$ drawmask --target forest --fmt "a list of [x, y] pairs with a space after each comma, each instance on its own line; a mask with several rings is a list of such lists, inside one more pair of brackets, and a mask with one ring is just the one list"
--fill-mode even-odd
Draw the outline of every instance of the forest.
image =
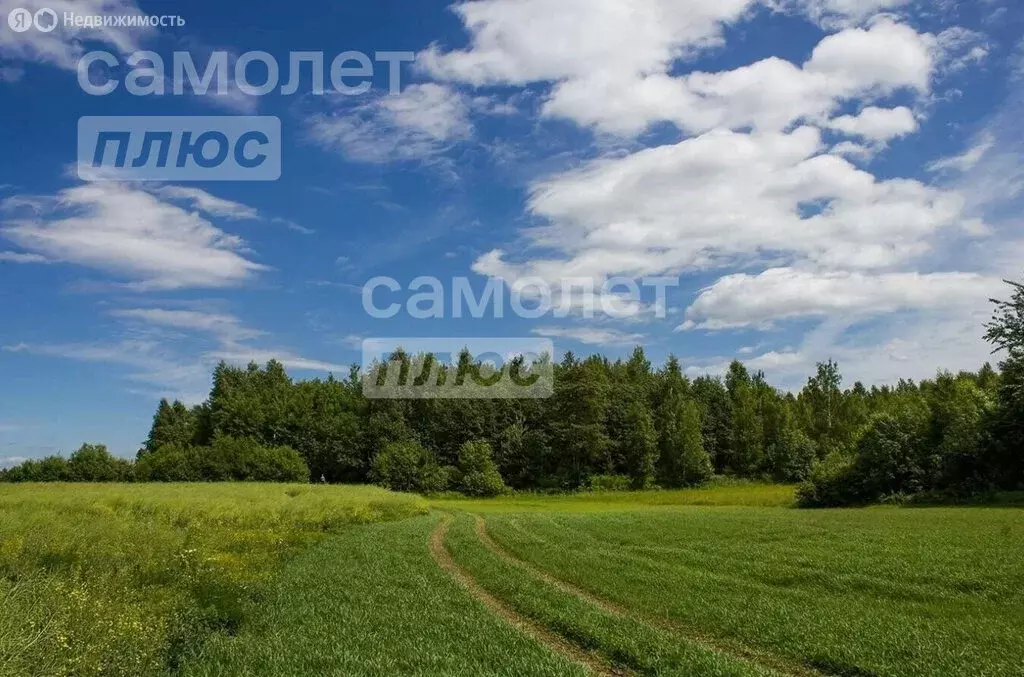
[[[703, 376], [690, 380], [675, 356], [656, 368], [638, 346], [625, 361], [566, 353], [554, 367], [554, 395], [544, 399], [370, 399], [363, 395], [363, 378], [355, 366], [345, 378], [293, 381], [278, 361], [243, 368], [221, 363], [214, 369], [210, 397], [197, 407], [161, 400], [147, 440], [133, 462], [113, 457], [100, 445], [85, 445], [67, 459], [57, 456], [31, 462], [0, 472], [0, 481], [204, 481], [243, 480], [377, 483], [392, 489], [428, 493], [451, 491], [487, 497], [511, 490], [647, 489], [697, 486], [717, 475], [801, 484], [797, 499], [806, 507], [866, 504], [912, 497], [963, 498], [1024, 486], [1024, 286], [1011, 282], [1012, 297], [998, 302], [984, 335], [1001, 357], [998, 370], [987, 363], [976, 372], [940, 372], [931, 381], [900, 380], [895, 386], [844, 385], [838, 363], [821, 362], [799, 392], [782, 392], [735, 360], [723, 377]], [[480, 370], [464, 356], [459, 369]]]

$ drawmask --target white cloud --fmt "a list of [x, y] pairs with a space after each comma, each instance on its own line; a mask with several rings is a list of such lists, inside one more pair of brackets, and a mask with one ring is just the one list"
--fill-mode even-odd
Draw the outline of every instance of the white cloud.
[[[261, 363], [277, 358], [287, 369], [302, 371], [347, 373], [348, 367], [305, 357], [284, 348], [253, 347], [252, 342], [266, 336], [266, 332], [250, 328], [238, 318], [227, 313], [185, 309], [151, 308], [112, 309], [108, 314], [125, 322], [131, 331], [123, 333], [127, 337], [106, 342], [50, 344], [40, 343], [24, 343], [2, 346], [6, 352], [116, 365], [128, 368], [126, 379], [145, 386], [144, 395], [177, 398], [189, 403], [197, 403], [206, 399], [213, 367], [221, 360], [240, 365], [253, 361]], [[148, 331], [135, 331], [136, 327], [150, 328]]]
[[1002, 286], [999, 279], [972, 273], [888, 273], [873, 275], [854, 272], [817, 272], [787, 268], [774, 268], [753, 276], [741, 273], [725, 276], [701, 292], [686, 312], [686, 322], [679, 328], [716, 330], [749, 327], [767, 328], [779, 321], [796, 318], [840, 316], [852, 322], [854, 318], [861, 320], [870, 315], [888, 314], [903, 310], [975, 308], [983, 305]]
[[124, 340], [105, 344], [76, 343], [62, 344], [31, 344], [23, 343], [2, 347], [7, 352], [52, 357], [88, 362], [118, 365], [129, 368], [128, 379], [158, 389], [160, 394], [186, 400], [193, 403], [204, 400], [205, 395], [199, 396], [209, 385], [209, 366], [195, 360], [184, 359], [169, 348], [159, 342], [150, 340]]
[[477, 259], [475, 271], [509, 280], [535, 275], [552, 282], [564, 277], [645, 276], [729, 266], [767, 256], [810, 261], [823, 266], [867, 270], [907, 263], [931, 250], [931, 240], [945, 230], [957, 231], [964, 225], [963, 198], [957, 192], [940, 190], [909, 179], [880, 180], [839, 157], [823, 154], [819, 131], [805, 127], [789, 133], [744, 134], [719, 130], [674, 144], [642, 150], [623, 157], [597, 160], [575, 170], [540, 181], [532, 187], [528, 209], [549, 224], [523, 233], [529, 245], [560, 253], [515, 264], [497, 249]]
[[339, 151], [354, 160], [375, 163], [415, 160], [427, 160], [443, 153], [453, 145], [472, 136], [473, 129], [469, 119], [470, 108], [464, 96], [454, 89], [444, 85], [427, 83], [407, 86], [399, 95], [385, 94], [365, 103], [342, 105], [330, 113], [313, 115], [307, 122], [309, 137], [319, 145]]
[[[817, 363], [831, 359], [837, 361], [847, 387], [856, 379], [870, 385], [894, 384], [901, 378], [920, 380], [934, 377], [938, 369], [953, 371], [976, 370], [983, 364], [994, 360], [990, 346], [981, 337], [983, 324], [989, 317], [988, 307], [976, 307], [970, 310], [958, 309], [953, 311], [929, 310], [900, 313], [873, 323], [869, 332], [849, 332], [849, 323], [841, 318], [827, 320], [805, 335], [799, 346], [766, 351], [743, 360], [749, 369], [764, 371], [770, 382], [792, 390], [800, 390]], [[729, 357], [719, 357], [708, 360], [693, 360], [697, 364], [686, 370], [688, 375], [722, 374], [728, 366]]]
[[138, 290], [237, 286], [267, 268], [250, 260], [244, 254], [245, 243], [238, 237], [225, 232], [203, 217], [135, 186], [111, 182], [96, 182], [65, 189], [52, 196], [23, 196], [4, 200], [5, 212], [29, 207], [27, 215], [5, 218], [0, 224], [0, 235], [37, 255], [93, 268], [125, 280]]
[[43, 256], [37, 254], [13, 252], [9, 251], [0, 251], [0, 262], [23, 263], [51, 263], [52, 261]]
[[857, 115], [846, 115], [834, 118], [827, 123], [829, 128], [843, 133], [850, 136], [866, 139], [872, 142], [885, 142], [917, 131], [918, 124], [911, 110], [905, 107], [886, 109], [875, 107], [867, 107]]
[[173, 201], [182, 201], [211, 216], [232, 219], [255, 219], [259, 217], [258, 211], [254, 208], [240, 203], [220, 198], [198, 188], [172, 185], [166, 185], [149, 189], [150, 192], [160, 197]]
[[583, 3], [579, 0], [539, 1], [484, 0], [455, 6], [472, 37], [469, 49], [444, 52], [436, 44], [418, 56], [420, 66], [435, 77], [475, 85], [550, 82], [554, 85], [542, 111], [548, 116], [564, 118], [614, 134], [635, 136], [657, 121], [668, 121], [693, 134], [719, 127], [781, 130], [799, 119], [813, 120], [827, 116], [841, 101], [856, 98], [879, 98], [903, 88], [927, 94], [940, 49], [937, 39], [887, 17], [878, 17], [866, 28], [851, 27], [822, 39], [803, 67], [772, 57], [729, 71], [714, 73], [692, 72], [678, 77], [670, 74], [674, 65], [691, 51], [719, 43], [722, 24], [738, 20], [754, 4], [746, 0], [675, 2], [648, 0], [626, 6], [612, 0]]
[[880, 12], [897, 10], [907, 5], [911, 4], [912, 0], [791, 0], [783, 3], [783, 7], [791, 11], [798, 11], [807, 15], [810, 19], [826, 28], [840, 28], [861, 23]]
[[983, 132], [970, 148], [961, 154], [944, 158], [934, 161], [927, 166], [928, 170], [934, 172], [948, 170], [963, 172], [973, 169], [995, 145], [995, 137], [987, 132]]
[[935, 59], [933, 37], [889, 20], [878, 20], [868, 29], [852, 28], [823, 38], [802, 67], [773, 56], [729, 71], [711, 73], [693, 72], [676, 78], [663, 73], [626, 78], [603, 72], [557, 84], [543, 110], [548, 115], [566, 118], [615, 134], [637, 134], [656, 121], [671, 121], [692, 134], [716, 128], [782, 130], [798, 120], [816, 121], [827, 117], [842, 100], [882, 98], [902, 88], [922, 94], [928, 92]]
[[118, 318], [136, 320], [152, 325], [210, 333], [225, 342], [233, 342], [242, 341], [263, 336], [264, 332], [245, 327], [237, 317], [227, 314], [178, 309], [146, 308], [114, 309], [110, 314]]
[[282, 363], [285, 368], [301, 371], [341, 373], [348, 373], [349, 366], [307, 358], [282, 350], [268, 350], [241, 347], [236, 349], [215, 351], [209, 354], [210, 358], [237, 364], [246, 364], [250, 362], [264, 363], [270, 360], [274, 359]]
[[435, 77], [477, 85], [496, 84], [522, 85], [535, 82], [583, 78], [600, 72], [627, 76], [663, 72], [676, 59], [694, 50], [719, 44], [722, 25], [736, 20], [753, 4], [752, 0], [637, 0], [628, 4], [616, 0], [480, 0], [456, 4], [452, 7], [471, 35], [471, 45], [467, 50], [446, 51], [435, 45], [416, 56], [418, 66]]
[[644, 335], [637, 333], [628, 333], [612, 329], [581, 326], [579, 327], [542, 327], [533, 329], [532, 333], [541, 336], [552, 338], [565, 338], [589, 345], [616, 346], [637, 345], [644, 341]]

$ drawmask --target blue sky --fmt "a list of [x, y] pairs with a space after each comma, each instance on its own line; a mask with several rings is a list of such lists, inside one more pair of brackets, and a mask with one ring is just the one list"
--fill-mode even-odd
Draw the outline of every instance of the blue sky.
[[[640, 342], [658, 362], [673, 351], [692, 374], [719, 372], [731, 358], [743, 358], [781, 387], [799, 387], [818, 359], [837, 358], [848, 382], [881, 383], [981, 365], [990, 352], [979, 336], [1002, 277], [1020, 278], [1024, 75], [1024, 7], [1013, 0], [940, 1], [882, 0], [510, 0], [351, 3], [175, 2], [164, 0], [0, 1], [3, 18], [19, 6], [91, 15], [174, 14], [186, 19], [183, 28], [118, 27], [17, 33], [0, 24], [0, 355], [0, 462], [71, 450], [84, 441], [106, 442], [116, 453], [131, 455], [145, 437], [158, 398], [203, 400], [215, 361], [280, 358], [297, 378], [316, 377], [358, 361], [360, 340], [370, 337], [550, 337], [559, 350], [623, 354]], [[77, 119], [86, 115], [272, 115], [283, 121], [282, 176], [275, 182], [85, 183], [75, 175]], [[361, 96], [315, 95], [308, 69], [297, 93], [249, 97], [233, 86], [227, 95], [91, 96], [78, 87], [75, 68], [82, 53], [106, 49], [123, 62], [134, 51], [191, 52], [200, 66], [212, 52], [269, 51], [287, 78], [290, 51], [322, 51], [327, 62], [345, 50], [415, 52], [402, 71], [400, 94], [390, 95], [386, 69], [378, 68], [370, 91]], [[417, 276], [437, 276], [450, 296], [453, 277], [466, 276], [479, 294], [491, 280], [544, 279], [570, 306], [564, 316], [452, 318], [450, 303], [443, 318], [372, 318], [362, 306], [361, 287], [374, 276], [391, 276], [405, 288]], [[646, 288], [630, 316], [582, 315], [566, 278], [676, 278], [662, 313]], [[379, 291], [380, 306], [412, 295]]]

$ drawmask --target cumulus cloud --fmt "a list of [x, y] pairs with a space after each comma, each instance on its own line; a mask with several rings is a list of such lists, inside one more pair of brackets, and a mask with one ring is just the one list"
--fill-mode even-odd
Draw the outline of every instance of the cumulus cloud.
[[644, 276], [723, 267], [772, 255], [850, 270], [869, 270], [907, 263], [931, 250], [931, 239], [946, 230], [960, 231], [964, 220], [962, 196], [908, 179], [880, 180], [839, 157], [822, 153], [821, 133], [805, 126], [790, 133], [747, 134], [719, 130], [673, 144], [646, 149], [623, 157], [597, 160], [578, 169], [534, 183], [529, 202], [530, 211], [549, 224], [523, 233], [532, 246], [557, 251], [562, 255], [515, 262], [496, 250], [482, 256], [475, 267], [478, 272], [513, 279], [518, 276], [538, 276], [551, 281], [564, 277]]
[[446, 51], [436, 44], [416, 56], [419, 67], [438, 79], [464, 82], [474, 85], [505, 84], [522, 85], [535, 82], [580, 78], [603, 72], [631, 76], [665, 71], [674, 60], [701, 48], [720, 44], [723, 24], [734, 22], [756, 3], [751, 0], [639, 0], [627, 4], [614, 0], [480, 0], [456, 4], [452, 8], [471, 34], [471, 45], [465, 50]]
[[776, 267], [755, 275], [741, 273], [725, 276], [701, 292], [686, 312], [686, 321], [679, 329], [732, 329], [751, 326], [765, 328], [784, 320], [795, 318], [841, 316], [850, 319], [905, 310], [972, 308], [982, 306], [1000, 289], [1000, 279], [972, 273], [888, 273], [873, 275], [856, 272], [821, 272]]
[[738, 20], [754, 4], [746, 1], [673, 3], [651, 0], [626, 7], [609, 0], [577, 7], [575, 0], [559, 2], [512, 2], [508, 0], [484, 0], [455, 6], [472, 36], [469, 49], [445, 52], [436, 44], [418, 56], [420, 67], [437, 78], [475, 85], [521, 85], [533, 82], [554, 83], [542, 112], [615, 134], [637, 135], [655, 122], [668, 121], [693, 134], [719, 127], [783, 130], [795, 120], [824, 118], [842, 101], [854, 98], [881, 98], [901, 88], [927, 94], [941, 49], [937, 39], [887, 17], [876, 18], [868, 27], [851, 27], [822, 39], [802, 67], [774, 56], [727, 72], [672, 74], [672, 65], [691, 52], [719, 43], [722, 25]]
[[[8, 216], [0, 222], [0, 235], [35, 255], [93, 268], [125, 281], [137, 290], [239, 286], [267, 267], [248, 259], [243, 240], [220, 229], [199, 212], [187, 210], [172, 201], [134, 185], [112, 182], [97, 182], [73, 186], [50, 196], [21, 196], [9, 198], [2, 203]], [[197, 189], [183, 189], [195, 207], [223, 213], [224, 203]]]
[[915, 132], [918, 128], [918, 123], [910, 109], [906, 107], [898, 107], [890, 109], [885, 109], [871, 106], [864, 109], [857, 115], [845, 115], [834, 118], [827, 123], [829, 128], [847, 135], [864, 139], [871, 142], [887, 142], [893, 139]]

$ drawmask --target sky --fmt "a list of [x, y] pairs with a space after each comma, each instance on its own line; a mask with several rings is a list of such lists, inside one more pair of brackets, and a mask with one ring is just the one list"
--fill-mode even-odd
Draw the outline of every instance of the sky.
[[[68, 26], [20, 32], [0, 23], [0, 418], [0, 465], [71, 450], [86, 441], [106, 443], [114, 453], [130, 457], [144, 440], [160, 397], [203, 402], [215, 363], [279, 359], [296, 379], [348, 374], [364, 339], [376, 337], [546, 337], [561, 351], [625, 355], [641, 343], [656, 364], [675, 353], [691, 376], [719, 373], [737, 357], [782, 388], [799, 389], [818, 361], [836, 359], [847, 383], [880, 384], [978, 366], [993, 358], [982, 336], [992, 296], [1007, 296], [1003, 279], [1021, 279], [1024, 238], [1020, 214], [1024, 189], [1024, 7], [1016, 0], [493, 0], [360, 3], [156, 0], [0, 0], [0, 18], [19, 8], [104, 16], [180, 15], [184, 26]], [[275, 181], [89, 181], [78, 177], [76, 135], [80, 116], [274, 116], [281, 120], [281, 176]], [[123, 68], [132, 53], [151, 50], [171, 64], [174, 52], [188, 52], [200, 68], [215, 53], [268, 52], [279, 65], [284, 85], [294, 52], [322, 52], [327, 66], [342, 52], [410, 51], [396, 94], [388, 68], [377, 66], [366, 93], [318, 93], [307, 62], [296, 91], [249, 95], [232, 80], [223, 92], [134, 96], [124, 85], [105, 97], [85, 93], [76, 74], [80, 57], [93, 50], [109, 51]], [[508, 294], [518, 280], [543, 279], [564, 311], [529, 318], [488, 308], [481, 317], [455, 316], [451, 295], [458, 277], [479, 297], [491, 284]], [[605, 280], [672, 278], [663, 301], [644, 285], [625, 313], [583, 311], [589, 297], [566, 280]], [[407, 304], [421, 275], [440, 279], [447, 302], [436, 317], [417, 317]], [[375, 291], [375, 305], [401, 304], [393, 317], [375, 317], [364, 308], [363, 285], [381, 275], [398, 283]]]

